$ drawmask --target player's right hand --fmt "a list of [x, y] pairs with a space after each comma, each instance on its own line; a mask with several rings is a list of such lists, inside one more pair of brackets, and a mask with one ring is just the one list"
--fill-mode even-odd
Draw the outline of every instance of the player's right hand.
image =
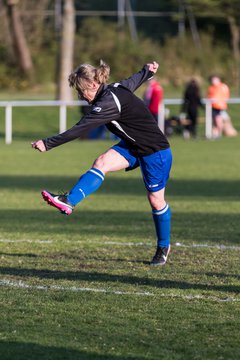
[[44, 142], [42, 140], [38, 140], [36, 141], [31, 143], [32, 148], [33, 148], [41, 152], [47, 151], [46, 150], [46, 148]]

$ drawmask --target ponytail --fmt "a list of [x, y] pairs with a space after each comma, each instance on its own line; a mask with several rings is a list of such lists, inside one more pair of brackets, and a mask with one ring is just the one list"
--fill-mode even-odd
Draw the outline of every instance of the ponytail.
[[100, 64], [99, 67], [97, 67], [95, 71], [96, 75], [95, 76], [95, 80], [100, 84], [104, 84], [108, 81], [110, 73], [110, 67], [102, 60], [100, 60]]

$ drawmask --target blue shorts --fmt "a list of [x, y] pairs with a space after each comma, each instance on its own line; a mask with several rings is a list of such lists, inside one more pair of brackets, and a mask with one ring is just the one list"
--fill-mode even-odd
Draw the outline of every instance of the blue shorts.
[[124, 143], [124, 141], [120, 141], [120, 142], [112, 147], [112, 148], [124, 157], [129, 163], [129, 167], [125, 170], [131, 170], [136, 168], [140, 166], [142, 174], [146, 189], [150, 192], [155, 192], [163, 189], [166, 185], [170, 173], [172, 162], [172, 154], [170, 148], [163, 150], [157, 152], [147, 156], [139, 157], [134, 156]]

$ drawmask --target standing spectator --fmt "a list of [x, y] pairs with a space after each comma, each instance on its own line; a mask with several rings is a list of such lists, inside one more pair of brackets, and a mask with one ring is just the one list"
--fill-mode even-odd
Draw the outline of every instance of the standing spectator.
[[191, 79], [187, 84], [184, 92], [182, 110], [186, 115], [186, 119], [188, 123], [185, 126], [184, 132], [184, 136], [185, 138], [189, 138], [191, 136], [195, 138], [197, 135], [197, 128], [198, 108], [199, 106], [203, 106], [201, 99], [200, 89], [198, 84], [196, 80], [195, 79]]
[[233, 136], [237, 135], [237, 132], [232, 125], [231, 120], [227, 112], [227, 100], [229, 99], [230, 93], [228, 86], [224, 83], [222, 81], [220, 77], [216, 75], [210, 76], [210, 85], [208, 89], [208, 98], [212, 100], [212, 106], [213, 128], [213, 138], [217, 138], [221, 137], [223, 133], [227, 136]]
[[161, 103], [163, 99], [163, 89], [158, 81], [151, 79], [148, 84], [148, 86], [144, 94], [144, 102], [145, 104], [148, 108], [157, 122], [158, 122], [158, 110]]

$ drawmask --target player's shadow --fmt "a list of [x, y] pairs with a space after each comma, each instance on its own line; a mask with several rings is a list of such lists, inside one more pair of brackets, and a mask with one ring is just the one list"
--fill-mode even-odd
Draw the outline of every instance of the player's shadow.
[[[6, 341], [0, 341], [0, 359], [22, 359], [47, 360], [51, 359], [58, 360], [77, 360], [81, 359], [90, 360], [117, 360], [124, 359], [119, 355], [110, 354], [112, 355], [103, 354], [103, 355], [91, 352], [62, 347], [46, 346], [35, 343], [26, 342]], [[132, 360], [137, 358], [128, 356], [123, 357], [127, 360]], [[142, 357], [138, 357], [139, 359], [143, 359]]]
[[26, 257], [35, 258], [39, 257], [39, 255], [32, 253], [14, 253], [0, 252], [0, 256], [6, 257], [4, 256], [17, 257]]
[[[203, 274], [212, 278], [214, 277], [216, 278], [220, 278], [224, 279], [228, 278], [232, 278], [240, 280], [240, 275], [238, 274], [223, 273], [213, 272], [207, 272]], [[192, 273], [198, 275], [203, 273], [195, 272], [194, 272]]]
[[81, 254], [76, 254], [76, 250], [75, 249], [74, 254], [64, 253], [52, 253], [41, 255], [36, 254], [32, 253], [24, 253], [0, 252], [0, 256], [7, 257], [20, 257], [39, 258], [43, 258], [55, 260], [65, 259], [72, 260], [76, 260], [81, 263], [81, 267], [85, 269], [86, 268], [95, 268], [95, 265], [87, 264], [90, 260], [91, 262], [95, 261], [99, 262], [128, 263], [148, 265], [150, 264], [150, 261], [134, 259], [124, 258], [113, 258], [107, 257], [107, 258], [100, 255], [93, 257], [95, 256], [86, 257], [82, 256], [82, 251], [81, 249]]
[[30, 278], [62, 280], [98, 283], [120, 283], [148, 287], [167, 289], [197, 290], [206, 291], [215, 291], [239, 294], [240, 290], [240, 286], [234, 285], [227, 285], [223, 284], [219, 285], [207, 284], [202, 284], [198, 282], [192, 283], [184, 281], [177, 281], [164, 279], [164, 280], [134, 276], [124, 275], [108, 274], [96, 272], [78, 271], [64, 271], [43, 269], [25, 268], [0, 267], [0, 274], [21, 277], [25, 279], [29, 277]]

